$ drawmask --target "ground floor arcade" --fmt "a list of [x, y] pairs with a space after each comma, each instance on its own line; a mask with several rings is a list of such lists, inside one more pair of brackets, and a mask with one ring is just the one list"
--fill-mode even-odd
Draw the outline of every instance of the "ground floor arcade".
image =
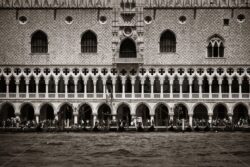
[[182, 120], [184, 120], [186, 125], [195, 126], [205, 126], [209, 124], [212, 124], [216, 126], [224, 126], [229, 123], [237, 126], [248, 125], [249, 123], [250, 108], [248, 103], [244, 102], [238, 102], [234, 103], [228, 102], [195, 102], [191, 103], [179, 102], [173, 102], [169, 103], [165, 102], [137, 102], [133, 103], [129, 102], [114, 102], [112, 105], [104, 101], [100, 102], [84, 102], [80, 103], [70, 102], [27, 102], [19, 103], [6, 101], [1, 103], [0, 108], [0, 119], [2, 128], [3, 127], [13, 126], [13, 120], [16, 125], [16, 121], [22, 125], [27, 126], [25, 125], [33, 126], [42, 121], [43, 126], [58, 126], [69, 127], [76, 125], [87, 127], [93, 127], [98, 124], [98, 126], [124, 126], [122, 127], [137, 126], [139, 122], [144, 127], [148, 127], [152, 125], [161, 127], [173, 125], [178, 125], [182, 124]]

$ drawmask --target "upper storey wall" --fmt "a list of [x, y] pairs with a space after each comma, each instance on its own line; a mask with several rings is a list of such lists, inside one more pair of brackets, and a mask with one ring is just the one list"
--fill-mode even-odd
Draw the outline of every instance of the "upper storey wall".
[[[147, 64], [250, 64], [250, 10], [248, 9], [235, 10], [225, 9], [201, 9], [199, 10], [158, 10], [154, 12], [154, 10], [144, 10], [144, 16], [148, 15], [156, 18], [152, 22], [152, 23], [144, 27], [145, 32], [144, 37], [145, 46], [144, 57]], [[215, 34], [217, 34], [223, 38], [225, 47], [224, 54], [224, 58], [207, 58], [207, 49], [209, 38]], [[168, 29], [174, 32], [176, 36], [176, 53], [160, 53], [159, 50], [160, 34]], [[237, 22], [237, 16], [240, 14], [244, 14], [246, 18], [245, 22], [241, 23]], [[178, 20], [180, 16], [186, 16], [187, 20], [185, 24], [180, 24]], [[223, 19], [229, 19], [229, 26], [224, 26]]]
[[[4, 64], [49, 65], [63, 64], [74, 65], [112, 65], [113, 52], [112, 51], [112, 29], [113, 9], [108, 9], [46, 9], [21, 9], [17, 10], [11, 9], [0, 10], [0, 64]], [[153, 20], [151, 24], [144, 24], [144, 65], [156, 65], [160, 64], [164, 65], [179, 64], [203, 64], [208, 65], [229, 64], [250, 64], [250, 10], [248, 9], [186, 9], [156, 9], [144, 8], [144, 16], [152, 16]], [[224, 58], [207, 58], [207, 52], [208, 38], [215, 34], [218, 34], [225, 39], [225, 54]], [[38, 30], [42, 30], [47, 34], [49, 43], [48, 54], [31, 54], [31, 34]], [[177, 44], [176, 53], [159, 53], [159, 41], [161, 33], [166, 29], [170, 29], [175, 33], [177, 40]], [[97, 54], [93, 53], [81, 54], [81, 35], [87, 30], [92, 30], [97, 34], [98, 44]], [[26, 16], [28, 20], [27, 24], [21, 25], [17, 19], [17, 16]], [[244, 23], [238, 23], [237, 18], [238, 14], [243, 14], [247, 17]], [[107, 24], [100, 24], [98, 20], [98, 16], [107, 16]], [[69, 25], [65, 23], [65, 19], [68, 15], [73, 17], [73, 23]], [[178, 18], [183, 15], [188, 18], [185, 24], [180, 24]], [[229, 19], [229, 26], [223, 26], [223, 19]]]
[[[0, 10], [0, 24], [0, 36], [0, 60], [1, 64], [74, 64], [82, 65], [87, 64], [110, 64], [112, 59], [111, 41], [112, 37], [112, 10], [100, 10], [98, 15], [107, 17], [107, 24], [100, 24], [97, 18], [98, 14], [97, 10], [88, 9], [80, 10], [67, 10], [61, 9], [56, 11], [52, 10], [18, 10], [19, 16], [26, 16], [28, 20], [27, 24], [21, 25], [18, 20], [16, 20], [16, 10]], [[36, 30], [41, 30], [47, 34], [48, 38], [48, 54], [31, 54], [31, 36]], [[92, 30], [97, 36], [98, 48], [96, 53], [81, 53], [81, 35], [88, 30]], [[73, 23], [69, 25], [65, 23], [65, 18], [72, 15]]]

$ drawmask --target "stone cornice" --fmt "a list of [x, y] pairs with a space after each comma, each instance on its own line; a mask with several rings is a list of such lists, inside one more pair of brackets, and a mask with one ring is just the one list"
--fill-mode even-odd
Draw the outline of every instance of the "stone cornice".
[[[107, 8], [120, 7], [119, 2], [121, 1], [117, 0], [0, 0], [0, 8], [12, 9], [21, 8], [35, 8], [39, 9], [56, 8]], [[179, 9], [186, 8], [250, 8], [249, 1], [250, 0], [135, 0], [136, 2], [136, 6], [141, 6], [145, 8], [175, 8]]]

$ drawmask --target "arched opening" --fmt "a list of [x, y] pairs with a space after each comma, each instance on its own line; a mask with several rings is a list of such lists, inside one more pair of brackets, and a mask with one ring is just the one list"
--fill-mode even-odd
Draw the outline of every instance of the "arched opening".
[[193, 117], [194, 125], [197, 126], [195, 125], [202, 126], [206, 126], [208, 121], [208, 112], [206, 107], [204, 107], [206, 106], [202, 104], [198, 104], [194, 109], [193, 113]]
[[75, 85], [73, 77], [71, 76], [68, 81], [68, 86], [67, 84], [68, 88], [68, 93], [74, 93], [75, 91], [74, 87], [75, 89]]
[[116, 88], [116, 93], [122, 93], [122, 81], [120, 76], [118, 76], [116, 81], [115, 90]]
[[2, 104], [2, 106], [0, 112], [0, 127], [8, 127], [13, 126], [13, 122], [10, 120], [13, 118], [15, 118], [15, 112], [14, 108], [11, 104], [7, 103], [6, 103]]
[[229, 93], [229, 86], [227, 77], [224, 77], [222, 81], [222, 87], [221, 85], [222, 89], [222, 93]]
[[242, 81], [242, 93], [249, 93], [250, 92], [249, 89], [249, 82], [247, 76], [245, 76]]
[[19, 92], [22, 93], [26, 93], [26, 82], [24, 77], [22, 76], [19, 82]]
[[232, 81], [232, 93], [239, 93], [239, 83], [237, 77], [234, 77]]
[[45, 93], [46, 91], [45, 78], [42, 76], [39, 81], [39, 93]]
[[35, 32], [32, 36], [31, 41], [31, 53], [47, 53], [48, 51], [48, 41], [47, 36], [44, 32], [40, 31]]
[[182, 124], [181, 119], [185, 119], [183, 120], [188, 121], [188, 110], [185, 105], [181, 104], [177, 104], [176, 106], [175, 104], [174, 111], [174, 124], [180, 125]]
[[65, 85], [63, 77], [62, 76], [59, 78], [58, 85], [58, 93], [65, 93]]
[[16, 93], [16, 84], [15, 77], [13, 76], [11, 76], [9, 83], [9, 92], [12, 93]]
[[84, 53], [96, 53], [97, 51], [97, 36], [91, 31], [87, 31], [82, 35], [81, 44], [81, 52]]
[[49, 82], [48, 89], [49, 93], [55, 93], [55, 81], [53, 77], [51, 76], [49, 80]]
[[130, 109], [128, 105], [124, 104], [123, 104], [119, 106], [117, 110], [117, 121], [121, 124], [123, 124], [123, 126], [130, 126], [131, 120]]
[[92, 111], [91, 107], [87, 104], [83, 104], [79, 109], [79, 122], [82, 126], [86, 127], [87, 126], [92, 126], [93, 124], [93, 120]]
[[151, 91], [151, 85], [149, 77], [146, 77], [145, 81], [144, 82], [144, 93], [150, 93]]
[[40, 120], [43, 121], [48, 121], [48, 123], [50, 123], [51, 126], [52, 122], [50, 121], [54, 120], [55, 116], [54, 115], [54, 111], [53, 107], [49, 104], [45, 104], [41, 107], [40, 112]]
[[150, 112], [148, 107], [144, 104], [141, 104], [137, 107], [136, 112], [137, 122], [142, 123], [143, 126], [149, 126], [150, 124]]
[[160, 38], [160, 52], [176, 52], [176, 38], [175, 34], [171, 31], [169, 30], [165, 30], [167, 31], [163, 32]]
[[6, 93], [6, 84], [4, 76], [1, 76], [0, 81], [0, 93]]
[[93, 93], [94, 91], [94, 85], [92, 77], [89, 77], [87, 83], [87, 93]]
[[141, 93], [141, 81], [139, 76], [137, 76], [135, 80], [135, 86], [134, 84], [135, 89], [135, 93]]
[[72, 106], [66, 103], [65, 105], [64, 103], [63, 107], [62, 105], [58, 113], [59, 125], [64, 127], [68, 127], [72, 125], [73, 123], [73, 111]]
[[212, 93], [219, 93], [219, 85], [217, 77], [214, 77], [212, 83]]
[[25, 122], [32, 121], [35, 119], [34, 113], [34, 109], [32, 105], [27, 103], [28, 104], [24, 104], [21, 108], [21, 110], [20, 114], [21, 112], [20, 118], [22, 123], [25, 124], [27, 123]]
[[168, 114], [168, 108], [163, 104], [161, 104], [157, 106], [155, 110], [155, 115], [154, 119], [155, 123], [155, 126], [168, 126], [169, 119]]
[[174, 78], [173, 85], [173, 93], [180, 93], [180, 86], [178, 77], [177, 76]]
[[154, 93], [160, 93], [161, 90], [159, 89], [161, 89], [160, 80], [158, 76], [156, 78], [155, 76], [154, 85]]
[[166, 93], [170, 93], [170, 83], [168, 77], [165, 77], [163, 85], [163, 92]]
[[103, 93], [103, 82], [101, 76], [99, 76], [96, 83], [96, 92], [99, 93]]
[[194, 77], [192, 85], [192, 93], [199, 93], [199, 82], [197, 77]]
[[213, 112], [213, 119], [216, 120], [220, 121], [221, 120], [228, 119], [228, 117], [227, 112], [228, 112], [226, 107], [222, 104], [217, 104], [214, 109]]
[[106, 104], [103, 104], [99, 107], [98, 112], [98, 119], [101, 126], [108, 126], [109, 124], [109, 122], [112, 118], [111, 111], [110, 107]]
[[84, 82], [82, 77], [79, 77], [77, 84], [77, 92], [80, 93], [84, 93]]
[[185, 77], [183, 81], [182, 88], [183, 93], [189, 93], [190, 89], [189, 91], [189, 81], [187, 77]]
[[120, 58], [134, 58], [138, 57], [136, 55], [136, 47], [135, 43], [132, 39], [128, 38], [123, 41], [122, 42], [120, 48]]
[[202, 89], [202, 93], [209, 93], [209, 84], [208, 79], [209, 78], [205, 77], [203, 79]]
[[125, 93], [132, 93], [132, 86], [130, 77], [128, 77], [126, 78], [125, 87]]
[[30, 79], [29, 84], [29, 93], [35, 93], [36, 91], [36, 83], [35, 78], [33, 75]]
[[239, 126], [244, 125], [242, 124], [247, 124], [248, 122], [248, 110], [246, 106], [242, 104], [237, 104], [239, 105], [236, 105], [233, 111], [233, 123], [238, 125]]

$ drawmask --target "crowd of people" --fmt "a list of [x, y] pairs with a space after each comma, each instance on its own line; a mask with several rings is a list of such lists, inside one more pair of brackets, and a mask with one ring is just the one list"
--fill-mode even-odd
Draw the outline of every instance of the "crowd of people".
[[[7, 119], [0, 122], [0, 127], [3, 128], [34, 128], [38, 127], [42, 129], [45, 128], [52, 128], [67, 127], [67, 125], [66, 121], [61, 121], [61, 123], [57, 120], [56, 119], [52, 120], [43, 120], [37, 123], [35, 120], [22, 120], [21, 121], [19, 117], [12, 117]], [[130, 127], [128, 126], [133, 126], [137, 128], [142, 128], [142, 129], [146, 127], [154, 126], [154, 121], [152, 120], [143, 121], [137, 118], [138, 119], [132, 119], [131, 121], [118, 119], [120, 120], [109, 119], [105, 120], [96, 120], [94, 128], [97, 129], [101, 130], [106, 129], [112, 127], [117, 127], [120, 129], [125, 129]], [[240, 128], [244, 126], [250, 126], [250, 118], [241, 118], [237, 120], [231, 120], [224, 118], [226, 119], [214, 119], [210, 121], [206, 119], [194, 119], [193, 122], [193, 127], [215, 127], [213, 128], [225, 127]], [[72, 128], [92, 128], [93, 124], [92, 120], [81, 120], [80, 119], [79, 124], [75, 124], [70, 126]], [[167, 121], [166, 127], [181, 127], [183, 123], [182, 119], [177, 119], [175, 120], [171, 120]], [[184, 123], [185, 126], [189, 126], [189, 122], [185, 118]]]

